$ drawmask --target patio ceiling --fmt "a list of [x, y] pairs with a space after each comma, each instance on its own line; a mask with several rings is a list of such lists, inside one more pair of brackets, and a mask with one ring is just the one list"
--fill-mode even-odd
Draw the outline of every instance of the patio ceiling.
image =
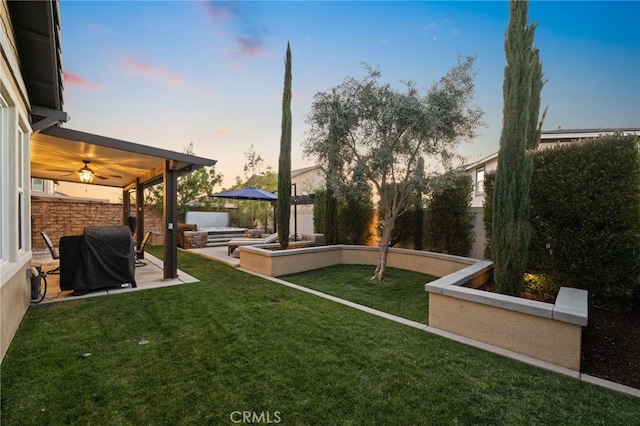
[[170, 161], [174, 170], [181, 174], [205, 166], [213, 166], [217, 161], [200, 157], [152, 147], [75, 130], [55, 126], [32, 134], [31, 141], [31, 177], [80, 183], [78, 172], [83, 166], [83, 161], [90, 161], [89, 166], [95, 173], [110, 176], [104, 180], [95, 176], [91, 184], [123, 188], [134, 186], [138, 179], [143, 186], [161, 181], [166, 162]]

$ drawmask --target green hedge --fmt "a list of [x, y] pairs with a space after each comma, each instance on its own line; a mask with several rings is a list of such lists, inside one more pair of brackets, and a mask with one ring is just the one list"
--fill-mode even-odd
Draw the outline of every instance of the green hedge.
[[[356, 245], [365, 244], [371, 236], [370, 229], [374, 213], [373, 204], [371, 200], [371, 193], [369, 192], [360, 195], [353, 195], [344, 199], [338, 199], [338, 221], [339, 225], [338, 234], [338, 242], [344, 244], [352, 244]], [[314, 203], [313, 212], [314, 232], [319, 233], [324, 233], [324, 217], [326, 209], [326, 189], [321, 189], [314, 192]]]
[[534, 172], [531, 184], [531, 221], [533, 232], [530, 250], [530, 271], [547, 273], [558, 280], [562, 285], [586, 289], [593, 304], [616, 310], [629, 311], [639, 291], [638, 278], [640, 271], [640, 155], [638, 149], [638, 138], [615, 135], [586, 142], [533, 153]]
[[471, 222], [471, 202], [473, 185], [470, 176], [462, 175], [452, 179], [446, 187], [433, 193], [427, 207], [425, 214], [425, 250], [464, 256], [468, 256], [473, 244], [473, 226]]

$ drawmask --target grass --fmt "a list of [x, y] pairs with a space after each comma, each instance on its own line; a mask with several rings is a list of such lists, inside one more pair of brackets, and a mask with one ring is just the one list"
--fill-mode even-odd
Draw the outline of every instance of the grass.
[[63, 424], [129, 425], [148, 424], [186, 425], [230, 424], [233, 412], [249, 411], [288, 424], [358, 425], [363, 424], [640, 424], [640, 400], [478, 350], [237, 271], [193, 254], [179, 252], [179, 268], [203, 281], [199, 283], [47, 305], [29, 309], [1, 366], [1, 421], [2, 425]]
[[284, 280], [391, 314], [422, 323], [427, 324], [428, 320], [428, 294], [424, 289], [425, 284], [437, 278], [432, 276], [394, 268], [387, 268], [385, 272], [385, 279], [381, 285], [369, 279], [373, 274], [375, 267], [367, 265], [336, 265], [315, 270], [279, 277]]

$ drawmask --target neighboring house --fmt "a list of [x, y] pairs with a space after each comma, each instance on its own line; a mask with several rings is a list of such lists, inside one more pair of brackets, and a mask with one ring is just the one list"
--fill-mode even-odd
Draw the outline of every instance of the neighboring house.
[[[325, 180], [324, 173], [319, 165], [309, 167], [293, 170], [291, 172], [291, 179], [292, 185], [296, 184], [292, 190], [292, 195], [296, 194], [298, 197], [303, 196], [309, 196], [314, 194], [315, 190], [325, 188]], [[304, 204], [300, 205], [292, 205], [291, 209], [290, 230], [292, 236], [296, 230], [298, 236], [305, 234], [311, 234], [314, 232], [313, 221], [313, 204]]]
[[[471, 207], [473, 214], [474, 236], [475, 240], [470, 257], [484, 259], [484, 249], [486, 242], [483, 220], [483, 208], [485, 196], [484, 187], [485, 174], [496, 170], [498, 162], [498, 153], [496, 152], [475, 162], [465, 166], [465, 172], [471, 177], [473, 184], [473, 190]], [[619, 132], [625, 135], [640, 135], [640, 128], [624, 128], [622, 129], [561, 129], [550, 131], [543, 131], [541, 134], [541, 139], [538, 149], [548, 149], [572, 143], [577, 143], [596, 138], [602, 135], [609, 135]]]
[[320, 166], [316, 165], [308, 167], [294, 170], [291, 171], [291, 182], [297, 184], [297, 194], [312, 194], [316, 190], [325, 188], [325, 176]]

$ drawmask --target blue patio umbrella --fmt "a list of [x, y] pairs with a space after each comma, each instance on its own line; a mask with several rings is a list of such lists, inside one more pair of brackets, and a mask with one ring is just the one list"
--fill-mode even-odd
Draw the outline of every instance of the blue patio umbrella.
[[211, 195], [212, 197], [233, 199], [240, 200], [274, 201], [278, 200], [277, 199], [277, 195], [268, 191], [260, 189], [253, 187], [249, 187], [240, 189], [227, 191]]

